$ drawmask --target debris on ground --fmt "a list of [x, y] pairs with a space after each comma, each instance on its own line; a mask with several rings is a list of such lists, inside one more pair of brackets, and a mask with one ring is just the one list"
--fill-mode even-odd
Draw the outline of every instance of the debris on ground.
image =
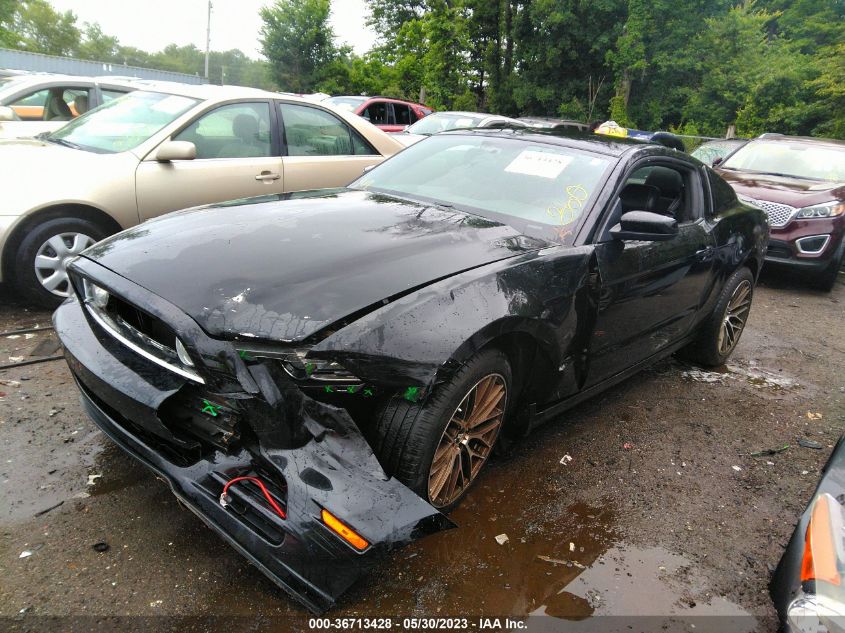
[[681, 375], [683, 379], [697, 382], [708, 383], [723, 383], [725, 379], [725, 375], [721, 373], [704, 371], [696, 369], [683, 371]]
[[102, 553], [108, 551], [110, 548], [109, 544], [103, 541], [96, 543], [92, 545], [92, 549], [97, 552]]
[[[790, 447], [789, 443], [781, 447], [770, 449], [766, 449], [750, 453], [750, 457], [770, 456], [786, 451]], [[800, 439], [799, 442], [800, 445]]]
[[494, 538], [499, 545], [503, 545], [509, 541], [509, 539], [507, 535], [503, 533], [503, 534], [498, 535]]
[[799, 446], [806, 448], [812, 449], [819, 450], [823, 448], [822, 444], [815, 441], [803, 438], [799, 438], [798, 441]]
[[623, 449], [628, 450], [633, 449], [634, 445], [633, 444], [629, 442], [625, 442], [623, 445]]
[[809, 410], [806, 415], [808, 419], [813, 420], [821, 420], [823, 416], [822, 415], [821, 413], [815, 412], [809, 412]]
[[565, 560], [557, 559], [543, 555], [537, 555], [538, 559], [548, 563], [555, 565], [562, 565], [567, 566], [571, 564], [570, 562]]
[[40, 549], [44, 547], [43, 542], [38, 544], [34, 545], [29, 549], [22, 551], [18, 558], [26, 558], [31, 556]]
[[569, 464], [572, 460], [573, 459], [569, 454], [565, 454], [562, 459], [561, 457], [560, 464], [564, 465], [564, 466]]
[[569, 545], [569, 550], [570, 552], [574, 552], [575, 550], [575, 544], [572, 542], [570, 542]]
[[95, 485], [95, 481], [99, 478], [103, 477], [102, 476], [101, 474], [89, 474], [87, 478], [87, 486], [91, 486]]
[[19, 387], [21, 383], [19, 381], [7, 379], [0, 379], [0, 385], [15, 387]]
[[741, 467], [737, 465], [734, 465], [733, 464], [732, 469], [738, 472], [742, 471], [742, 469]]

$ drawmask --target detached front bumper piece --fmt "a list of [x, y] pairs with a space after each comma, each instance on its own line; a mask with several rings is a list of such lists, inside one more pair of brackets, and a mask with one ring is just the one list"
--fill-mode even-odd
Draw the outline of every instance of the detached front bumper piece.
[[[97, 327], [78, 300], [65, 302], [54, 314], [54, 326], [64, 346], [66, 359], [79, 387], [84, 408], [98, 426], [123, 449], [169, 482], [174, 494], [204, 522], [294, 598], [316, 614], [332, 607], [340, 596], [369, 569], [381, 553], [453, 524], [439, 511], [383, 471], [362, 435], [346, 411], [312, 400], [294, 386], [278, 386], [271, 408], [262, 394], [275, 387], [268, 373], [252, 372], [260, 391], [208, 395], [218, 403], [230, 397], [247, 417], [241, 423], [249, 429], [231, 449], [217, 446], [192, 453], [191, 444], [179, 431], [179, 403], [212, 385], [199, 386], [142, 358]], [[273, 441], [273, 428], [295, 425], [302, 431], [298, 440]], [[237, 477], [256, 478], [265, 484], [264, 490], [246, 479], [228, 488], [225, 505], [220, 502], [225, 484]], [[344, 528], [351, 528], [358, 539], [341, 537]], [[224, 408], [218, 407], [212, 413], [224, 417]], [[260, 406], [250, 407], [250, 400], [261, 400]], [[275, 418], [264, 415], [263, 411], [274, 411]], [[284, 518], [272, 506], [282, 509]]]

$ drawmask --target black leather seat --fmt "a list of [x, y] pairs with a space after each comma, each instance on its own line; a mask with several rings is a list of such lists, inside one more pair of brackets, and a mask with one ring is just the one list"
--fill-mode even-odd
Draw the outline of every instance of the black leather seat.
[[680, 173], [673, 169], [659, 166], [652, 168], [645, 181], [645, 185], [656, 188], [659, 192], [659, 196], [656, 205], [652, 210], [656, 213], [676, 217], [681, 209], [683, 204], [684, 185], [683, 178]]

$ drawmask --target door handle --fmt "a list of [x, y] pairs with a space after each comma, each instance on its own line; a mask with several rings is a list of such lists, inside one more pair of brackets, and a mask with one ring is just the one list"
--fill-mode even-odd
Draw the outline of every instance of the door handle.
[[712, 246], [708, 246], [704, 248], [699, 250], [695, 254], [698, 259], [702, 261], [706, 261], [712, 258], [715, 250]]
[[255, 176], [256, 181], [270, 182], [272, 181], [279, 180], [281, 176], [279, 174], [268, 171], [262, 171], [260, 174]]

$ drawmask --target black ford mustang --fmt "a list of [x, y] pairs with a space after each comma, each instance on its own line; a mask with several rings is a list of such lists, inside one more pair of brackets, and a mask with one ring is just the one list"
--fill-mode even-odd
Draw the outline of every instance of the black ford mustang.
[[742, 204], [722, 179], [696, 160], [666, 147], [607, 139], [562, 137], [517, 131], [447, 132], [412, 146], [343, 189], [239, 201], [176, 213], [118, 234], [89, 249], [69, 267], [76, 294], [53, 317], [88, 413], [115, 442], [169, 481], [176, 495], [211, 527], [287, 591], [315, 612], [329, 608], [381, 551], [451, 525], [445, 514], [465, 495], [496, 446], [514, 441], [534, 426], [677, 349], [704, 365], [720, 365], [734, 349], [746, 321], [769, 233], [763, 212]]

